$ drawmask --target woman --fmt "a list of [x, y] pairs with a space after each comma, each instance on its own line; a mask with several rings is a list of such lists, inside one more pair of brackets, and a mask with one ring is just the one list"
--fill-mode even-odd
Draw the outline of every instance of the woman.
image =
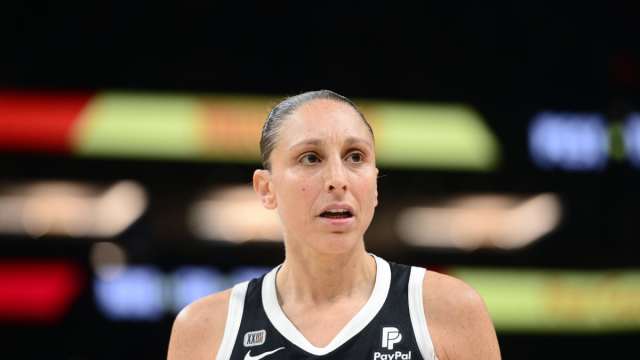
[[418, 268], [389, 263], [365, 251], [363, 237], [373, 217], [377, 201], [377, 174], [373, 133], [365, 118], [351, 101], [331, 91], [323, 90], [305, 93], [284, 100], [271, 111], [262, 131], [261, 150], [264, 169], [254, 171], [253, 185], [264, 206], [277, 211], [282, 223], [286, 253], [283, 264], [261, 278], [237, 285], [232, 289], [203, 298], [186, 307], [175, 320], [169, 347], [169, 359], [266, 360], [287, 359], [370, 359], [374, 360], [427, 359], [500, 359], [499, 349], [494, 329], [482, 300], [474, 290], [455, 278]]

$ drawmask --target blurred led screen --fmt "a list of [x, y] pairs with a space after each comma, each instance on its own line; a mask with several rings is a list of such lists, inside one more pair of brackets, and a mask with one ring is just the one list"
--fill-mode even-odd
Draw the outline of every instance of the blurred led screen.
[[[262, 124], [270, 109], [279, 99], [271, 97], [238, 97], [203, 95], [104, 92], [91, 95], [66, 94], [0, 93], [0, 128], [7, 129], [0, 134], [0, 151], [47, 151], [72, 154], [80, 157], [214, 161], [237, 163], [259, 163], [259, 138]], [[481, 115], [470, 107], [460, 104], [442, 104], [358, 101], [376, 133], [378, 162], [383, 166], [405, 168], [432, 168], [486, 171], [495, 169], [500, 161], [500, 150], [497, 140]]]
[[600, 114], [596, 113], [581, 113], [545, 111], [535, 115], [531, 121], [528, 134], [529, 152], [534, 163], [540, 168], [546, 170], [560, 170], [570, 172], [592, 172], [604, 170], [612, 160], [627, 161], [634, 167], [640, 168], [640, 115], [633, 113], [627, 115], [622, 123], [610, 121]]

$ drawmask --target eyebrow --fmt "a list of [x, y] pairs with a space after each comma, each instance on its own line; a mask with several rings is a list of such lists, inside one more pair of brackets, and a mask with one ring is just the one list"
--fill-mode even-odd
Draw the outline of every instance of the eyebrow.
[[[289, 150], [299, 147], [307, 145], [313, 145], [317, 146], [322, 144], [324, 142], [320, 139], [316, 138], [312, 138], [310, 139], [306, 139], [299, 142], [289, 147]], [[348, 146], [358, 143], [362, 143], [372, 147], [371, 142], [361, 138], [355, 137], [350, 137], [346, 139], [345, 144]]]

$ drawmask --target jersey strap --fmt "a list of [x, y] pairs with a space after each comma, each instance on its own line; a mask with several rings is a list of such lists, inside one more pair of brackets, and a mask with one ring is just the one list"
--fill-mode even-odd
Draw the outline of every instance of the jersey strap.
[[425, 268], [411, 267], [411, 270], [409, 279], [408, 298], [410, 317], [417, 344], [421, 354], [424, 359], [436, 359], [434, 348], [428, 328], [424, 311], [423, 298], [423, 283], [426, 272]]
[[229, 301], [227, 317], [223, 337], [215, 360], [226, 360], [230, 359], [241, 323], [244, 307], [245, 297], [248, 285], [248, 281], [237, 284], [232, 288]]

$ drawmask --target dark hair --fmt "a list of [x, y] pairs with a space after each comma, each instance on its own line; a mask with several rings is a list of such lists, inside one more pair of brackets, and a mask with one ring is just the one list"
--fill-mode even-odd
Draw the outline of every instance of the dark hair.
[[270, 170], [270, 166], [269, 157], [275, 146], [277, 141], [277, 136], [284, 119], [290, 115], [302, 105], [313, 100], [322, 99], [332, 100], [346, 104], [352, 107], [359, 115], [369, 130], [373, 139], [373, 131], [370, 125], [364, 116], [357, 107], [354, 102], [346, 97], [329, 90], [318, 90], [306, 92], [286, 98], [274, 107], [268, 115], [263, 126], [260, 141], [260, 149], [262, 164], [264, 169]]

